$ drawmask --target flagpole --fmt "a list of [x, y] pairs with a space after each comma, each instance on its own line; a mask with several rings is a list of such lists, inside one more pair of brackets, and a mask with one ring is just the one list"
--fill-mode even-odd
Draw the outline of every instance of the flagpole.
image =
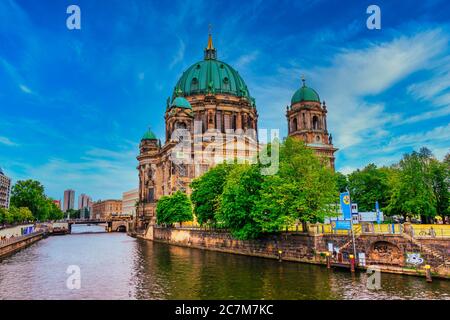
[[348, 192], [350, 205], [350, 216], [351, 228], [352, 238], [353, 246], [354, 258], [356, 261], [356, 250], [355, 239], [353, 227], [353, 221], [352, 206], [352, 202], [350, 192], [347, 186], [346, 191]]

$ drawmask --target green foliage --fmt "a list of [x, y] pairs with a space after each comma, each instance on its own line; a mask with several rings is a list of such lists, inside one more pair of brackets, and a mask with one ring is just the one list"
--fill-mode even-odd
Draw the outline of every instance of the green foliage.
[[420, 153], [414, 152], [411, 154], [405, 154], [403, 158], [398, 165], [398, 175], [392, 180], [393, 184], [391, 187], [393, 191], [387, 210], [390, 215], [396, 214], [400, 214], [407, 218], [416, 215], [424, 217], [434, 217], [436, 214], [436, 197], [433, 191], [432, 182], [429, 165], [431, 160], [430, 155], [426, 152]]
[[436, 207], [437, 215], [443, 217], [450, 216], [450, 177], [450, 165], [445, 162], [441, 163], [435, 159], [432, 159], [430, 163], [430, 171], [432, 188], [436, 199]]
[[[284, 226], [292, 225], [295, 221], [310, 222], [322, 221], [325, 215], [332, 215], [330, 204], [334, 203], [337, 197], [335, 175], [318, 157], [299, 140], [289, 138], [281, 145], [279, 171], [273, 175], [262, 175], [261, 165], [233, 164], [233, 168], [227, 175], [223, 174], [220, 178], [225, 182], [220, 200], [220, 205], [211, 206], [214, 211], [214, 217], [236, 237], [242, 239], [256, 238], [265, 233], [279, 232]], [[217, 193], [221, 190], [217, 188]]]
[[34, 218], [31, 212], [28, 208], [24, 207], [19, 208], [12, 206], [8, 209], [2, 208], [0, 208], [0, 223], [5, 224], [20, 223], [25, 222], [32, 221], [35, 219]]
[[357, 203], [360, 211], [373, 211], [375, 207], [375, 202], [378, 201], [381, 209], [382, 210], [387, 207], [391, 191], [388, 181], [388, 177], [390, 173], [388, 168], [377, 168], [375, 164], [369, 164], [362, 170], [357, 170], [351, 173], [348, 178], [349, 182], [349, 190], [351, 194], [352, 201]]
[[43, 210], [44, 203], [46, 198], [44, 193], [44, 189], [43, 185], [39, 182], [34, 180], [27, 180], [23, 181], [18, 181], [13, 187], [11, 193], [11, 205], [17, 207], [28, 207], [31, 211], [34, 217], [38, 220], [45, 220], [45, 210]]
[[223, 191], [227, 177], [233, 166], [226, 164], [219, 164], [211, 169], [200, 177], [192, 181], [191, 186], [192, 189], [191, 200], [194, 206], [194, 213], [199, 224], [202, 225], [206, 223], [213, 224], [217, 222], [216, 213], [218, 211], [220, 203], [220, 197]]
[[187, 221], [193, 221], [192, 206], [191, 202], [186, 194], [180, 191], [178, 191], [169, 196], [164, 196], [159, 199], [156, 210], [157, 220], [157, 224], [164, 224], [171, 225], [177, 222], [181, 223]]
[[221, 198], [221, 204], [218, 216], [219, 220], [231, 231], [232, 235], [239, 239], [246, 239], [255, 238], [259, 236], [263, 230], [262, 225], [254, 218], [257, 203], [260, 199], [260, 191], [263, 181], [263, 176], [261, 175], [259, 166], [255, 165], [241, 164], [235, 164], [233, 170], [229, 173]]
[[303, 222], [315, 222], [322, 221], [326, 215], [332, 215], [331, 204], [335, 203], [338, 194], [336, 191], [336, 177], [332, 170], [315, 155], [313, 150], [307, 148], [303, 142], [294, 138], [287, 138], [280, 150], [280, 168], [279, 175], [286, 186], [286, 190], [293, 190], [292, 201], [288, 209], [290, 216]]
[[33, 180], [26, 180], [24, 181], [18, 181], [13, 187], [11, 193], [11, 205], [14, 207], [25, 207], [29, 209], [36, 220], [41, 221], [63, 219], [63, 212], [54, 204], [53, 200], [47, 197], [44, 193], [44, 187], [40, 182]]
[[337, 172], [335, 173], [336, 179], [337, 190], [341, 193], [346, 191], [349, 186], [349, 184], [347, 176], [340, 172]]

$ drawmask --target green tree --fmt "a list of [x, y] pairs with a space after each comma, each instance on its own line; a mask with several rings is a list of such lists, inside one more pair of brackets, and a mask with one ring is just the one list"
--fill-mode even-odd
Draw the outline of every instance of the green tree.
[[450, 201], [450, 166], [443, 162], [442, 163], [435, 159], [431, 159], [430, 166], [431, 181], [434, 194], [436, 201], [436, 207], [437, 215], [441, 216], [445, 224], [446, 218], [450, 216], [450, 209], [449, 205]]
[[34, 180], [27, 180], [23, 181], [18, 181], [13, 187], [11, 193], [11, 205], [15, 207], [26, 207], [30, 209], [33, 215], [36, 219], [41, 221], [46, 220], [47, 216], [45, 215], [47, 214], [45, 206], [46, 198], [43, 185], [39, 182]]
[[357, 203], [360, 211], [373, 211], [375, 207], [375, 202], [378, 201], [381, 209], [382, 210], [387, 207], [390, 196], [390, 188], [388, 181], [389, 169], [385, 168], [377, 168], [375, 164], [369, 164], [362, 170], [356, 170], [349, 175], [349, 189], [353, 202]]
[[68, 209], [65, 213], [65, 215], [69, 217], [69, 219], [79, 219], [80, 217], [80, 210], [72, 209]]
[[406, 219], [415, 215], [420, 216], [423, 222], [429, 222], [436, 214], [436, 198], [433, 190], [429, 166], [431, 159], [428, 151], [422, 149], [421, 152], [413, 152], [410, 154], [405, 154], [397, 166], [398, 170], [397, 174], [390, 180], [392, 190], [391, 198], [387, 207], [387, 211], [389, 215], [395, 215], [400, 214]]
[[259, 193], [264, 179], [260, 172], [260, 167], [256, 165], [242, 164], [236, 164], [229, 174], [222, 194], [220, 198], [220, 202], [219, 221], [223, 223], [225, 227], [229, 229], [233, 236], [239, 239], [247, 239], [259, 237], [263, 230], [261, 224], [255, 219], [253, 213], [255, 212], [257, 203], [260, 199]]
[[304, 142], [294, 138], [287, 138], [281, 146], [280, 155], [280, 166], [279, 175], [282, 181], [286, 184], [285, 189], [291, 191], [291, 196], [286, 203], [289, 216], [293, 219], [301, 221], [305, 231], [307, 222], [322, 222], [325, 216], [333, 215], [332, 204], [334, 204], [338, 195], [336, 191], [336, 176], [324, 161], [315, 155], [313, 150], [305, 146]]
[[30, 208], [24, 207], [20, 207], [19, 209], [19, 213], [22, 220], [20, 221], [25, 222], [32, 221], [34, 220], [34, 216], [32, 214], [31, 210], [28, 209]]
[[445, 157], [444, 158], [443, 163], [444, 163], [448, 166], [450, 166], [450, 153], [447, 153]]
[[192, 204], [185, 192], [177, 191], [169, 196], [164, 196], [159, 199], [156, 210], [157, 220], [158, 224], [164, 224], [171, 225], [176, 222], [180, 223], [193, 220], [192, 208]]
[[217, 222], [216, 216], [220, 206], [220, 198], [227, 180], [227, 177], [233, 166], [228, 164], [219, 164], [211, 169], [191, 183], [192, 192], [191, 196], [191, 200], [194, 205], [194, 213], [200, 225], [207, 223], [212, 224]]
[[337, 188], [340, 193], [345, 192], [349, 185], [348, 179], [347, 176], [340, 172], [337, 172], [335, 173], [336, 177], [336, 182]]

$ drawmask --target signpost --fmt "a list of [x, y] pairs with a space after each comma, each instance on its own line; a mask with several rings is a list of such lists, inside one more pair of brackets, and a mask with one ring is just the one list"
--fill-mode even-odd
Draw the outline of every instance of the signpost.
[[352, 237], [354, 256], [355, 258], [356, 256], [356, 248], [354, 232], [353, 228], [352, 213], [352, 207], [350, 193], [348, 189], [346, 190], [347, 191], [340, 194], [340, 199], [342, 211], [344, 218], [344, 220], [349, 220]]

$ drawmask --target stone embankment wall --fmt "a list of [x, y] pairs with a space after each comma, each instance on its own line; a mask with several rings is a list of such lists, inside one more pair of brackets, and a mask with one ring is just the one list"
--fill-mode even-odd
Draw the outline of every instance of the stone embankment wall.
[[44, 237], [44, 233], [42, 232], [38, 232], [36, 233], [24, 236], [21, 236], [14, 239], [8, 239], [8, 241], [6, 241], [0, 242], [0, 259], [1, 259], [18, 251], [40, 240]]
[[364, 268], [371, 266], [377, 266], [382, 271], [407, 274], [424, 275], [423, 267], [427, 264], [431, 266], [434, 275], [446, 278], [450, 278], [449, 266], [450, 238], [419, 239], [400, 234], [363, 234], [356, 236], [354, 247], [351, 235], [300, 233], [286, 233], [268, 236], [262, 239], [254, 240], [236, 240], [227, 232], [204, 230], [198, 229], [166, 228], [155, 226], [150, 226], [142, 237], [149, 240], [182, 246], [244, 255], [268, 258], [285, 260], [318, 264], [326, 264], [325, 252], [329, 250], [330, 246], [339, 248], [339, 255], [335, 255], [333, 260], [336, 264], [345, 265], [349, 263], [349, 256], [357, 252], [357, 258], [360, 252], [365, 254], [365, 263], [357, 260], [359, 267]]

